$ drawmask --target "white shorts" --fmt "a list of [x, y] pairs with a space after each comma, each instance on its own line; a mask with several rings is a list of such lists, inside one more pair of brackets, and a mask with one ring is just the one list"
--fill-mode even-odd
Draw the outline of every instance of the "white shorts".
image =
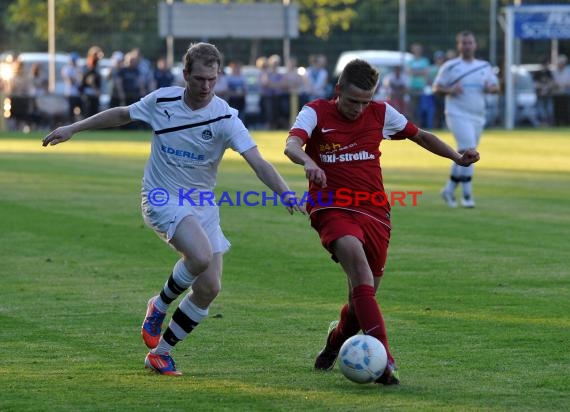
[[142, 194], [141, 208], [144, 221], [151, 228], [164, 240], [168, 242], [172, 239], [179, 224], [185, 217], [192, 216], [196, 218], [209, 239], [213, 253], [224, 253], [230, 248], [231, 244], [224, 235], [220, 227], [219, 210], [218, 206], [207, 205], [199, 206], [171, 204], [167, 204], [162, 206], [157, 206], [150, 203], [145, 193]]
[[485, 121], [480, 119], [467, 117], [458, 115], [454, 115], [446, 114], [446, 122], [456, 141], [457, 146], [457, 150], [475, 149], [478, 146], [480, 138], [484, 128]]

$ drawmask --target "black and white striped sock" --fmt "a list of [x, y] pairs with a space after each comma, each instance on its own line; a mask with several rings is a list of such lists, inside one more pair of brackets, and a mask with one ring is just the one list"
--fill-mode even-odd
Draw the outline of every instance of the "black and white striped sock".
[[153, 351], [154, 353], [161, 354], [170, 353], [173, 347], [179, 342], [185, 339], [190, 332], [208, 315], [208, 309], [202, 309], [195, 305], [190, 299], [190, 295], [186, 295], [180, 303], [173, 315], [168, 327], [161, 338], [159, 344]]
[[175, 263], [175, 265], [171, 274], [160, 293], [159, 298], [155, 300], [155, 305], [160, 311], [165, 312], [168, 310], [169, 305], [192, 285], [196, 277], [191, 274], [186, 267], [182, 258]]

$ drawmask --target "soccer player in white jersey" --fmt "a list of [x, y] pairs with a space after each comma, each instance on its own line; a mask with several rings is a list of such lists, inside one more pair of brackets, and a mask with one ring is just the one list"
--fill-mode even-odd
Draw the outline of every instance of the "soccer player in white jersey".
[[[160, 293], [149, 300], [141, 332], [143, 340], [150, 350], [145, 359], [145, 366], [161, 374], [175, 376], [180, 375], [170, 354], [174, 346], [188, 335], [208, 314], [208, 308], [221, 289], [222, 256], [231, 246], [220, 228], [218, 206], [207, 196], [208, 200], [204, 202], [204, 194], [212, 194], [215, 186], [218, 166], [226, 149], [230, 148], [240, 153], [263, 183], [281, 196], [289, 212], [297, 211], [305, 213], [286, 183], [273, 166], [262, 158], [255, 143], [234, 109], [213, 93], [220, 68], [222, 56], [214, 45], [206, 43], [191, 44], [184, 57], [184, 71], [185, 87], [167, 87], [156, 90], [132, 105], [112, 108], [75, 123], [58, 128], [44, 138], [42, 146], [53, 145], [66, 141], [80, 131], [123, 125], [135, 120], [145, 121], [153, 128], [153, 137], [150, 156], [145, 168], [142, 184], [142, 210], [144, 221], [181, 255]], [[191, 287], [191, 291], [181, 300], [166, 329], [161, 336], [163, 321], [170, 303]]]
[[[456, 141], [458, 151], [462, 153], [468, 149], [476, 149], [478, 145], [485, 123], [485, 93], [499, 93], [500, 89], [498, 80], [489, 63], [475, 58], [476, 42], [473, 32], [467, 31], [461, 31], [456, 38], [459, 56], [444, 63], [439, 70], [433, 84], [433, 92], [445, 94], [445, 108], [446, 122]], [[450, 178], [442, 192], [442, 196], [449, 207], [457, 207], [455, 191], [460, 182], [462, 186], [461, 206], [469, 208], [475, 207], [472, 191], [472, 181], [474, 170], [474, 164], [465, 167], [452, 163]]]

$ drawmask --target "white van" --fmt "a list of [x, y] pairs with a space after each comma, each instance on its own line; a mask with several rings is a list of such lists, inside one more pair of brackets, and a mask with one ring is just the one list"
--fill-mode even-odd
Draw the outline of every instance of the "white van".
[[[394, 70], [395, 67], [400, 66], [405, 66], [413, 59], [413, 55], [409, 52], [405, 52], [385, 50], [354, 50], [341, 53], [336, 63], [333, 74], [335, 79], [339, 77], [346, 64], [352, 60], [357, 59], [365, 60], [378, 70], [380, 74], [379, 85], [382, 85], [382, 83], [384, 76]], [[382, 100], [386, 98], [385, 94], [380, 86], [375, 96], [375, 100]]]
[[390, 71], [395, 67], [405, 65], [412, 60], [413, 56], [411, 53], [405, 52], [382, 50], [357, 50], [353, 51], [346, 51], [341, 53], [335, 66], [334, 72], [334, 76], [338, 77], [348, 62], [358, 58], [366, 61], [376, 68], [383, 75]]

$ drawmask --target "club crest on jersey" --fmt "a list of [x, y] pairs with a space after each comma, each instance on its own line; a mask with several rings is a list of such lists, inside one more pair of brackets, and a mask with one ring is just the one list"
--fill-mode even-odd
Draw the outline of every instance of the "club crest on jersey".
[[213, 136], [210, 130], [204, 130], [202, 133], [202, 139], [206, 141], [212, 140]]

